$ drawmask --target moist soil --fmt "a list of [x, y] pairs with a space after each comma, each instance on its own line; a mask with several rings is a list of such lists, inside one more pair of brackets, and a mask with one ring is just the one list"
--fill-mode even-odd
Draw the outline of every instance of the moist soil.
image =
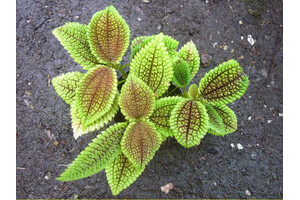
[[[27, 1], [17, 1], [17, 54], [16, 61], [17, 65], [16, 84], [17, 89], [16, 178], [16, 186], [17, 198], [171, 198], [282, 198], [283, 192], [283, 62], [282, 36], [283, 32], [283, 1], [252, 1], [248, 0], [238, 1], [156, 1], [152, 0], [98, 1], [63, 1], [29, 0]], [[163, 143], [156, 155], [139, 178], [128, 188], [115, 197], [111, 194], [104, 171], [85, 179], [66, 183], [54, 180], [99, 133], [94, 132], [75, 140], [72, 135], [69, 107], [56, 94], [51, 83], [52, 78], [64, 73], [78, 70], [82, 71], [80, 66], [74, 62], [51, 32], [55, 28], [61, 26], [70, 21], [88, 24], [92, 14], [113, 3], [131, 27], [131, 39], [139, 36], [156, 34], [163, 32], [180, 41], [180, 47], [190, 40], [194, 41], [201, 55], [202, 61], [201, 68], [191, 83], [198, 83], [205, 73], [222, 62], [232, 58], [239, 62], [250, 79], [250, 85], [245, 95], [240, 99], [228, 105], [236, 111], [238, 119], [238, 129], [235, 133], [222, 137], [206, 135], [199, 146], [188, 149], [183, 148], [173, 139], [169, 139]], [[167, 194], [161, 191], [160, 187], [171, 182], [175, 187]], [[128, 50], [123, 63], [128, 62]], [[247, 40], [254, 38], [252, 45]]]

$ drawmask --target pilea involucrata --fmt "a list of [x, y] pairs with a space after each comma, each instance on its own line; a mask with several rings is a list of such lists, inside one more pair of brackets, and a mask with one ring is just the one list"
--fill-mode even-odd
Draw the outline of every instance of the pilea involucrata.
[[[95, 14], [88, 25], [76, 23], [68, 23], [61, 27], [55, 29], [53, 33], [70, 54], [87, 72], [71, 72], [56, 77], [52, 80], [56, 93], [70, 106], [74, 139], [93, 131], [98, 131], [112, 121], [119, 109], [124, 116], [123, 121], [117, 122], [98, 135], [80, 154], [56, 180], [63, 181], [72, 181], [90, 176], [104, 169], [113, 195], [117, 195], [135, 181], [141, 174], [164, 140], [168, 137], [173, 137], [184, 147], [188, 148], [198, 145], [207, 133], [219, 136], [223, 136], [235, 132], [237, 128], [237, 118], [233, 110], [225, 105], [240, 98], [246, 91], [249, 81], [238, 62], [234, 60], [230, 60], [221, 64], [206, 74], [200, 81], [198, 85], [192, 84], [187, 91], [189, 83], [197, 73], [200, 65], [200, 58], [195, 44], [191, 41], [178, 50], [179, 42], [173, 38], [162, 33], [150, 36], [141, 36], [134, 39], [131, 44], [130, 63], [123, 65], [119, 64], [129, 45], [130, 33], [129, 27], [113, 5]], [[129, 73], [124, 72], [124, 68], [129, 66]], [[121, 72], [122, 76], [118, 80], [117, 71]]]

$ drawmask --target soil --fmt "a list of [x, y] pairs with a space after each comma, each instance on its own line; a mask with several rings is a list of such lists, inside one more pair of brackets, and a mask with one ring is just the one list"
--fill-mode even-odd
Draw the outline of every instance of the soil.
[[[162, 198], [282, 198], [283, 192], [283, 50], [282, 44], [283, 26], [283, 1], [252, 1], [248, 0], [236, 1], [220, 1], [216, 0], [198, 1], [156, 1], [152, 0], [98, 1], [63, 1], [29, 0], [27, 1], [17, 1], [17, 70], [16, 78], [17, 94], [17, 124], [16, 143], [17, 147], [16, 178], [17, 198]], [[250, 85], [245, 95], [240, 99], [228, 105], [235, 110], [238, 118], [238, 129], [235, 133], [222, 137], [207, 135], [199, 146], [188, 149], [183, 148], [174, 139], [168, 139], [163, 145], [135, 183], [115, 197], [111, 194], [104, 171], [85, 179], [67, 183], [54, 180], [99, 132], [91, 133], [75, 141], [72, 135], [69, 108], [56, 94], [51, 83], [52, 78], [64, 73], [82, 69], [72, 59], [51, 33], [53, 29], [71, 21], [87, 24], [94, 13], [113, 3], [131, 27], [131, 39], [138, 36], [156, 34], [162, 31], [180, 41], [180, 47], [190, 40], [194, 41], [204, 61], [197, 75], [192, 82], [196, 84], [205, 73], [222, 62], [232, 58], [238, 60], [250, 79]], [[167, 194], [163, 193], [159, 187], [172, 182], [174, 188]], [[255, 40], [252, 46], [248, 41], [248, 34]], [[124, 59], [125, 64], [128, 60], [129, 50]]]

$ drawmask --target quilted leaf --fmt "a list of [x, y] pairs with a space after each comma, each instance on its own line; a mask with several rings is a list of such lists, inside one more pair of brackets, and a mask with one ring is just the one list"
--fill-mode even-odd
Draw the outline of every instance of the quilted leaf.
[[197, 73], [200, 65], [200, 59], [199, 54], [195, 45], [192, 40], [182, 47], [179, 51], [179, 56], [186, 61], [189, 65], [191, 77], [192, 80]]
[[146, 166], [138, 167], [132, 164], [124, 154], [120, 152], [118, 155], [110, 165], [106, 167], [105, 171], [106, 171], [107, 180], [113, 195], [117, 195], [123, 190], [130, 186], [141, 174], [144, 170]]
[[218, 134], [217, 133], [223, 134], [225, 131], [225, 130], [222, 118], [221, 117], [218, 112], [214, 109], [214, 107], [208, 104], [206, 104], [205, 107], [206, 108], [209, 119], [209, 127], [208, 132], [214, 133]]
[[155, 99], [154, 94], [150, 88], [142, 80], [131, 74], [130, 74], [126, 81], [121, 90], [121, 94], [119, 100], [119, 105], [121, 109], [121, 111], [126, 118], [132, 119], [136, 119], [145, 118], [149, 116], [152, 113], [154, 105]]
[[121, 60], [127, 49], [129, 44], [130, 35], [130, 31], [129, 27], [125, 21], [115, 8], [114, 6], [108, 6], [107, 8], [94, 14], [89, 25], [87, 34], [91, 49], [93, 54], [97, 57], [100, 62], [107, 63], [117, 63]]
[[159, 149], [162, 139], [159, 133], [155, 129], [154, 125], [150, 122], [144, 121], [136, 121], [129, 124], [127, 128], [121, 141], [121, 149], [125, 156], [135, 165], [141, 167], [149, 162], [154, 156], [156, 151]]
[[[133, 59], [137, 52], [147, 45], [155, 36], [153, 35], [151, 36], [140, 36], [136, 38], [132, 41], [131, 50], [131, 57], [130, 55], [131, 60]], [[162, 33], [161, 33], [165, 47], [166, 47], [170, 57], [174, 57], [178, 54], [176, 54], [176, 50], [178, 46], [179, 42], [173, 38], [167, 35], [165, 35]]]
[[233, 110], [228, 107], [228, 106], [220, 104], [221, 105], [214, 105], [213, 107], [217, 113], [218, 113], [221, 118], [224, 125], [224, 130], [218, 130], [210, 128], [208, 131], [208, 133], [219, 136], [223, 136], [234, 132], [237, 130], [237, 118]]
[[115, 70], [111, 68], [100, 66], [100, 67], [89, 70], [83, 77], [79, 84], [79, 86], [76, 90], [76, 94], [75, 99], [77, 108], [83, 125], [83, 130], [90, 124], [100, 119], [103, 115], [109, 111], [112, 105], [114, 100], [117, 93], [117, 75]]
[[178, 61], [173, 64], [174, 75], [173, 76], [173, 81], [175, 85], [182, 88], [187, 86], [189, 83], [191, 79], [190, 71], [188, 63], [182, 59], [179, 59]]
[[94, 67], [99, 63], [97, 59], [92, 53], [90, 49], [88, 40], [87, 36], [87, 32], [88, 26], [83, 24], [75, 23], [71, 22], [73, 23], [68, 23], [63, 26], [57, 28], [52, 31], [55, 36], [69, 53], [73, 59], [81, 65], [82, 65], [83, 69], [89, 69]]
[[170, 126], [173, 132], [175, 138], [183, 147], [189, 148], [200, 144], [200, 140], [204, 137], [207, 131], [209, 123], [207, 114], [205, 108], [200, 102], [188, 99], [183, 99], [177, 104], [171, 114], [170, 122]]
[[142, 36], [135, 38], [132, 42], [131, 47], [131, 51], [130, 60], [132, 60], [135, 56], [138, 51], [139, 51], [149, 43], [155, 36]]
[[118, 123], [112, 126], [111, 126], [103, 132], [97, 136], [89, 146], [84, 149], [72, 163], [56, 180], [63, 181], [71, 181], [87, 177], [97, 173], [102, 170], [111, 163], [120, 151], [120, 142], [124, 131], [128, 123]]
[[119, 109], [118, 104], [118, 96], [120, 95], [116, 95], [114, 102], [111, 107], [110, 110], [101, 117], [96, 121], [88, 125], [86, 125], [88, 126], [84, 129], [83, 130], [82, 123], [78, 110], [76, 106], [76, 102], [74, 101], [71, 105], [71, 115], [72, 121], [73, 135], [75, 139], [76, 139], [81, 136], [90, 132], [92, 132], [96, 130], [99, 130], [109, 123], [117, 113]]
[[248, 86], [249, 81], [248, 76], [244, 74], [243, 70], [240, 66], [237, 61], [233, 60], [228, 60], [230, 61], [224, 62], [217, 67], [205, 74], [203, 78], [200, 80], [199, 87], [199, 93], [202, 98], [206, 102], [213, 104], [226, 104], [234, 101], [242, 96], [245, 92]]
[[162, 98], [156, 101], [155, 103], [154, 110], [152, 114], [149, 119], [150, 119], [150, 121], [154, 123], [155, 126], [157, 131], [161, 134], [166, 137], [172, 137], [173, 135], [172, 131], [170, 127], [169, 122], [171, 115], [172, 112], [174, 108], [181, 99], [183, 98], [174, 96], [175, 97], [170, 97]]
[[167, 49], [164, 45], [163, 40], [163, 35], [159, 34], [153, 39], [143, 48], [139, 51], [132, 61], [130, 69], [133, 74], [143, 80], [154, 92], [158, 96], [162, 95], [168, 88], [170, 84], [169, 82], [172, 80], [173, 74], [172, 62], [167, 51]]
[[188, 94], [191, 99], [196, 99], [198, 96], [198, 88], [196, 84], [191, 84], [193, 85], [190, 85], [188, 92]]
[[79, 72], [68, 72], [70, 73], [63, 74], [52, 79], [52, 83], [56, 92], [67, 104], [71, 104], [74, 100], [75, 95], [75, 91], [83, 75], [83, 73]]

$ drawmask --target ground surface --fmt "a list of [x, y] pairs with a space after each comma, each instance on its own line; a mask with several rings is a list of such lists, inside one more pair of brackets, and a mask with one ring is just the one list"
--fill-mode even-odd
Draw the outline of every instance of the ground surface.
[[[131, 38], [163, 32], [172, 36], [181, 42], [180, 47], [191, 39], [195, 42], [201, 54], [212, 59], [208, 67], [200, 69], [193, 82], [198, 83], [203, 74], [218, 64], [231, 58], [237, 59], [249, 76], [251, 84], [244, 97], [230, 105], [236, 112], [239, 122], [237, 131], [229, 136], [221, 137], [207, 135], [199, 146], [186, 150], [173, 140], [166, 141], [135, 183], [116, 198], [282, 198], [283, 193], [282, 186], [283, 175], [282, 170], [283, 111], [282, 20], [282, 1], [276, 1], [179, 1], [137, 1], [129, 0], [112, 2], [123, 16], [131, 28]], [[50, 79], [63, 73], [82, 69], [71, 58], [51, 33], [53, 29], [69, 21], [73, 21], [87, 24], [93, 13], [106, 7], [111, 1], [63, 1], [30, 0], [26, 1], [17, 1], [17, 72], [16, 76], [17, 92], [17, 171], [17, 198], [113, 198], [109, 189], [104, 171], [83, 180], [67, 183], [62, 183], [54, 180], [77, 155], [98, 133], [92, 133], [76, 141], [73, 139], [68, 106], [54, 92]], [[174, 183], [174, 188], [168, 195], [161, 192], [160, 187], [168, 183]], [[252, 47], [247, 39], [248, 34], [254, 38], [255, 43]], [[242, 145], [243, 149], [236, 148], [238, 143]]]

